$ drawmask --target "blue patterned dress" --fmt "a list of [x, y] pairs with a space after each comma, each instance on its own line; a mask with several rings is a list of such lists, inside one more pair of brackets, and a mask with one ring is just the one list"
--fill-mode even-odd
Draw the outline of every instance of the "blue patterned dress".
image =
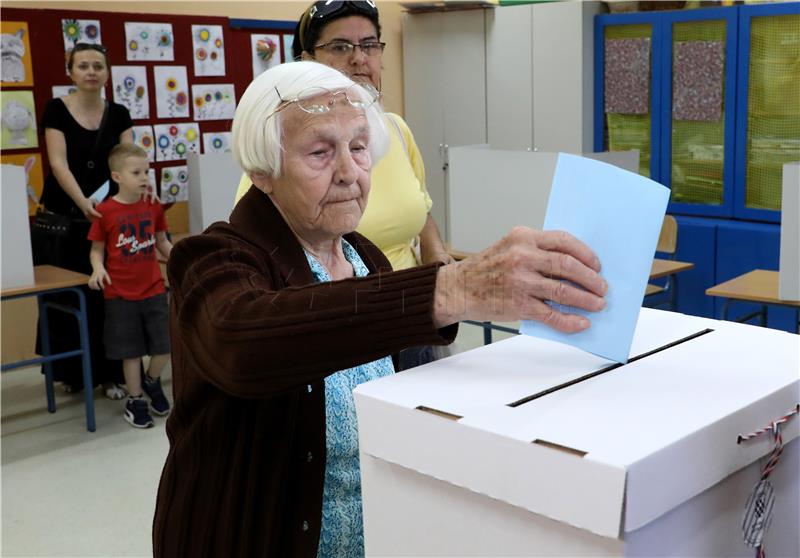
[[[394, 373], [391, 357], [384, 358], [337, 372], [325, 378], [326, 420], [326, 443], [327, 455], [324, 485], [321, 532], [317, 558], [364, 557], [364, 541], [356, 411], [352, 391], [359, 384]], [[353, 265], [355, 276], [362, 277], [368, 275], [368, 270], [354, 248], [342, 238], [342, 246], [345, 257]], [[328, 282], [332, 279], [324, 268], [310, 253], [304, 252], [316, 282]]]

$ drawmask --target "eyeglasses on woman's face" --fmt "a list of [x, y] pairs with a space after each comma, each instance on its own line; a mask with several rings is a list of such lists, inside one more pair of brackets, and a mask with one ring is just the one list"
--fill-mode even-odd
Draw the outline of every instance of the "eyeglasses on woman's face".
[[[338, 97], [342, 95], [348, 104], [357, 109], [365, 110], [374, 104], [379, 99], [379, 92], [369, 84], [351, 85], [343, 90], [333, 91], [320, 87], [312, 87], [302, 90], [296, 97], [289, 99], [284, 99], [277, 87], [274, 88], [281, 102], [278, 108], [266, 117], [269, 118], [291, 105], [295, 104], [303, 111], [310, 114], [323, 114], [329, 112], [335, 104]], [[364, 90], [368, 95], [364, 99]]]
[[348, 41], [341, 40], [337, 40], [332, 42], [315, 45], [314, 49], [320, 49], [333, 56], [339, 58], [348, 58], [353, 54], [356, 48], [360, 48], [364, 55], [368, 57], [379, 57], [384, 50], [386, 45], [384, 42], [369, 40], [358, 44], [354, 44]]

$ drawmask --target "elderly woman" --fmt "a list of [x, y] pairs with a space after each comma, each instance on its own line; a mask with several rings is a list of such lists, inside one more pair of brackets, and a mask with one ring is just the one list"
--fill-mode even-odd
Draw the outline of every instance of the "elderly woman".
[[242, 95], [233, 125], [234, 154], [255, 185], [235, 208], [228, 223], [220, 223], [175, 245], [167, 270], [173, 291], [171, 323], [175, 406], [166, 426], [171, 444], [159, 487], [153, 534], [155, 556], [316, 556], [349, 557], [364, 555], [357, 434], [352, 389], [359, 383], [393, 373], [390, 355], [409, 345], [450, 343], [461, 319], [536, 319], [563, 331], [580, 331], [590, 325], [586, 317], [559, 313], [546, 300], [594, 311], [604, 308], [605, 285], [594, 253], [568, 234], [519, 228], [478, 256], [448, 265], [437, 263], [389, 273], [386, 257], [371, 243], [354, 231], [370, 193], [370, 168], [387, 146], [387, 130], [374, 94], [335, 70], [312, 61], [280, 65], [259, 76]]
[[[435, 262], [451, 263], [453, 259], [446, 250], [437, 226], [431, 214], [433, 203], [427, 189], [423, 159], [412, 132], [401, 116], [384, 111], [384, 118], [390, 136], [388, 152], [372, 167], [370, 200], [356, 230], [381, 249], [395, 271]], [[308, 6], [303, 12], [297, 24], [292, 45], [293, 59], [316, 61], [335, 68], [359, 83], [368, 84], [381, 92], [384, 44], [381, 40], [381, 28], [378, 9], [375, 1], [337, 1], [319, 0]], [[435, 360], [435, 352], [431, 345], [407, 348], [399, 353], [399, 367], [404, 370]], [[244, 173], [237, 194], [237, 201], [251, 186], [250, 177]], [[419, 262], [415, 249], [419, 247]]]

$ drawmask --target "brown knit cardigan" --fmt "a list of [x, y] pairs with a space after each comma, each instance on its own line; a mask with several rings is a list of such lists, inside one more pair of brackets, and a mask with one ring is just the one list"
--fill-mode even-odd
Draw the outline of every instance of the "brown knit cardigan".
[[215, 223], [204, 233], [175, 244], [167, 269], [172, 292], [170, 327], [172, 346], [174, 408], [166, 424], [170, 447], [159, 486], [153, 529], [154, 557], [316, 557], [319, 536], [326, 455], [324, 377], [334, 372], [392, 354], [405, 347], [448, 343], [456, 336], [456, 325], [437, 331], [432, 322], [432, 306], [437, 267], [432, 265], [391, 273], [387, 259], [374, 245], [355, 232], [344, 236], [358, 251], [371, 275], [316, 285], [300, 245], [268, 197], [253, 187], [234, 209], [229, 223]]

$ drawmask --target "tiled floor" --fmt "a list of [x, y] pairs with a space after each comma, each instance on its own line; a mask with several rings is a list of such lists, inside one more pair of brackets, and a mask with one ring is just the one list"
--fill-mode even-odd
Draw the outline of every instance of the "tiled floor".
[[[107, 400], [95, 390], [97, 429], [93, 434], [86, 431], [82, 395], [66, 394], [57, 389], [57, 412], [51, 415], [46, 411], [43, 380], [37, 369], [27, 369], [3, 373], [1, 386], [2, 420], [2, 547], [0, 554], [5, 557], [19, 556], [62, 557], [151, 556], [150, 532], [158, 481], [168, 448], [163, 418], [155, 417], [157, 427], [145, 430], [132, 429], [121, 417], [124, 402]], [[479, 327], [462, 324], [457, 340], [451, 347], [455, 353], [482, 345], [483, 333]], [[164, 375], [165, 390], [170, 393], [169, 368]], [[496, 332], [493, 339], [498, 340], [510, 335]]]

